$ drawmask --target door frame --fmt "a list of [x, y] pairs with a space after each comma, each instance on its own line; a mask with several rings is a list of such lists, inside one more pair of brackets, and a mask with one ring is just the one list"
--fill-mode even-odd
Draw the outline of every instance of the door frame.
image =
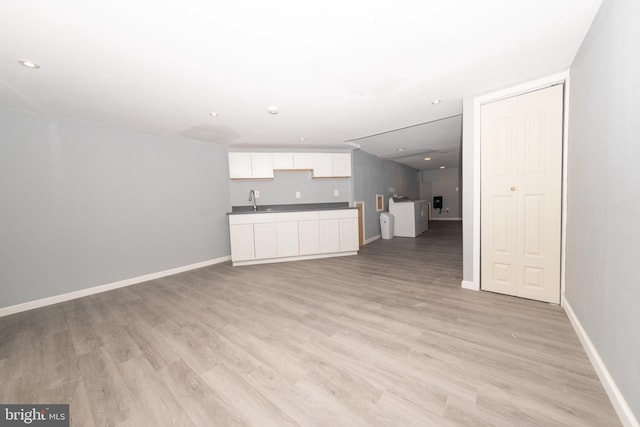
[[462, 286], [467, 289], [480, 290], [480, 239], [481, 235], [480, 206], [480, 193], [481, 189], [480, 176], [480, 143], [481, 105], [506, 98], [541, 89], [560, 83], [564, 83], [563, 116], [562, 179], [561, 200], [561, 249], [560, 272], [560, 306], [564, 305], [566, 265], [567, 176], [567, 166], [569, 142], [568, 131], [570, 84], [570, 71], [567, 69], [559, 73], [517, 85], [481, 95], [473, 98], [473, 112], [472, 116], [473, 130], [473, 270], [473, 278], [471, 282], [463, 281]]
[[356, 208], [358, 208], [359, 213], [358, 216], [359, 241], [359, 247], [364, 246], [366, 241], [365, 236], [365, 201], [355, 201], [354, 204]]

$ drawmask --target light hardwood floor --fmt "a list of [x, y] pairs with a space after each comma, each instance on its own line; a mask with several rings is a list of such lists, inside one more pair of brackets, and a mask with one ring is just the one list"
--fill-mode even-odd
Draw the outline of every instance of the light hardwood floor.
[[612, 426], [620, 423], [561, 307], [500, 295], [461, 289], [461, 228], [458, 222], [431, 222], [429, 231], [417, 239], [378, 240], [363, 248], [358, 256], [242, 267], [221, 264], [40, 309], [0, 318], [0, 403], [70, 403], [72, 425], [159, 426], [163, 425], [346, 426]]

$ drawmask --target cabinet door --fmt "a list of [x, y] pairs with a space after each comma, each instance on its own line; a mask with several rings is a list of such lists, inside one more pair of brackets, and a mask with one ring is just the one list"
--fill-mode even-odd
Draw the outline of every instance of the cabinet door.
[[340, 220], [340, 251], [356, 251], [359, 249], [358, 240], [358, 222], [357, 218], [355, 219], [344, 219]]
[[231, 179], [240, 178], [252, 178], [251, 153], [245, 153], [233, 152], [228, 154], [229, 166], [229, 175]]
[[299, 237], [299, 254], [302, 255], [320, 254], [320, 240], [319, 221], [315, 220], [311, 220], [309, 221], [301, 221], [298, 223]]
[[271, 153], [251, 153], [251, 168], [252, 178], [274, 178], [273, 165], [273, 158]]
[[323, 177], [333, 177], [333, 162], [332, 153], [314, 153], [313, 156], [314, 163], [313, 170], [313, 174], [314, 178]]
[[277, 240], [276, 223], [264, 223], [262, 224], [253, 224], [254, 232], [255, 258], [258, 259], [273, 258], [277, 257]]
[[273, 170], [290, 170], [294, 169], [294, 153], [273, 153]]
[[239, 225], [230, 225], [230, 233], [231, 253], [232, 261], [242, 261], [255, 259], [254, 244], [253, 224], [241, 224]]
[[294, 169], [301, 170], [312, 170], [314, 167], [314, 158], [313, 153], [294, 153], [293, 156], [294, 165]]
[[329, 253], [340, 252], [340, 220], [322, 220], [320, 223], [320, 253]]
[[351, 177], [351, 153], [332, 153], [333, 172], [333, 176], [338, 177]]
[[277, 223], [277, 253], [278, 257], [299, 256], [299, 240], [298, 221], [292, 221], [290, 222], [281, 222]]

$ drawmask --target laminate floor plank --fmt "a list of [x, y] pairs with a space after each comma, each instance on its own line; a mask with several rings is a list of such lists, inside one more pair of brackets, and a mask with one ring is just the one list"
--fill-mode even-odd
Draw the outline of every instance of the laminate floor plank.
[[273, 426], [273, 427], [290, 426], [297, 426], [297, 423], [276, 405], [258, 390], [252, 386], [241, 376], [229, 370], [222, 364], [207, 372], [202, 376], [209, 386], [225, 403], [225, 405], [241, 416], [248, 425]]
[[91, 408], [94, 424], [98, 426], [115, 426], [130, 418], [136, 406], [126, 386], [128, 379], [123, 378], [118, 371], [115, 364], [108, 353], [102, 349], [98, 349], [91, 352], [80, 355], [78, 359], [79, 368], [83, 378]]
[[329, 426], [617, 426], [621, 424], [562, 308], [553, 305], [486, 292], [467, 291], [460, 287], [462, 264], [460, 223], [439, 221], [420, 237], [373, 241], [354, 256], [232, 268], [229, 262], [0, 318], [0, 400], [4, 403], [69, 403], [72, 426], [148, 426], [165, 425], [196, 426], [272, 425]]
[[183, 361], [179, 360], [159, 371], [164, 382], [176, 397], [192, 421], [199, 426], [242, 426], [247, 425], [241, 415], [228, 406], [224, 402], [206, 383], [200, 376]]

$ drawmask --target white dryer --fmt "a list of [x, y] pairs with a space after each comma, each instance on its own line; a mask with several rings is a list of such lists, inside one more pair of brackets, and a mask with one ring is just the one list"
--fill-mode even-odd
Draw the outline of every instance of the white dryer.
[[394, 236], [403, 237], [416, 237], [428, 229], [428, 217], [430, 206], [429, 202], [424, 200], [410, 201], [405, 198], [391, 197], [389, 200], [389, 211], [394, 217]]

